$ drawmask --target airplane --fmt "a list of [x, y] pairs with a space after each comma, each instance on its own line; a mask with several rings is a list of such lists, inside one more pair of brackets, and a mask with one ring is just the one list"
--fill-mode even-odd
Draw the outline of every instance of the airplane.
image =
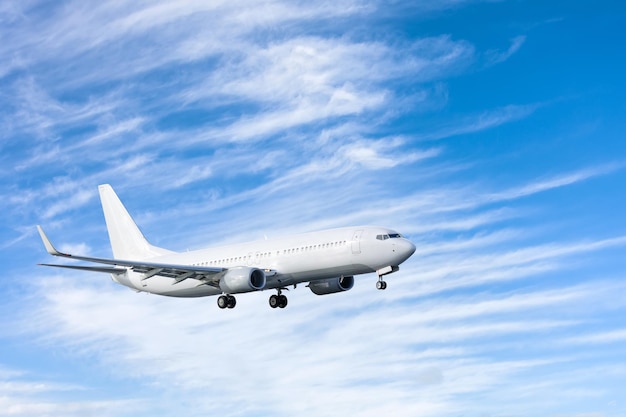
[[99, 185], [99, 193], [114, 258], [100, 258], [74, 255], [57, 251], [41, 227], [36, 226], [47, 251], [51, 255], [92, 263], [87, 265], [61, 264], [38, 264], [49, 266], [110, 274], [113, 281], [137, 291], [175, 297], [197, 297], [218, 295], [217, 304], [220, 309], [234, 308], [236, 304], [235, 294], [269, 290], [277, 291], [268, 298], [271, 308], [286, 308], [288, 301], [283, 292], [304, 282], [315, 295], [324, 295], [352, 290], [355, 275], [377, 272], [378, 278], [376, 289], [383, 290], [388, 287], [383, 277], [399, 270], [399, 265], [408, 259], [416, 250], [415, 245], [396, 231], [383, 227], [363, 226], [338, 228], [259, 241], [184, 252], [177, 252], [154, 246], [148, 242], [110, 185]]

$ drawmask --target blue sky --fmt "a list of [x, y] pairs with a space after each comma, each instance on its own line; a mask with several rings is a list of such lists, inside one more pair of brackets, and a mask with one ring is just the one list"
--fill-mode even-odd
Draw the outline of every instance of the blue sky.
[[[626, 93], [624, 48], [626, 9], [620, 2], [467, 1], [459, 0], [392, 2], [345, 0], [317, 3], [274, 0], [265, 2], [123, 1], [101, 3], [24, 1], [0, 4], [0, 249], [5, 267], [0, 286], [0, 416], [201, 416], [218, 414], [225, 416], [516, 416], [601, 417], [626, 415], [626, 291], [625, 268]], [[389, 278], [387, 292], [375, 291], [376, 276], [361, 276], [350, 292], [320, 297], [303, 288], [291, 292], [287, 310], [270, 310], [265, 293], [240, 296], [236, 310], [219, 311], [213, 298], [187, 300], [137, 294], [103, 276], [47, 269], [35, 265], [49, 261], [34, 227], [42, 223], [59, 248], [88, 255], [111, 256], [97, 192], [97, 184], [111, 183], [152, 243], [178, 251], [338, 226], [377, 224], [399, 229], [417, 245], [416, 254]]]

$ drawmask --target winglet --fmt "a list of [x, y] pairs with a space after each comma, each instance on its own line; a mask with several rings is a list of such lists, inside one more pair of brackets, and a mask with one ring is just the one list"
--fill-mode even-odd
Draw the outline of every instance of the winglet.
[[37, 225], [37, 228], [41, 238], [47, 251], [50, 255], [59, 256], [66, 256], [64, 257], [72, 256], [58, 251], [53, 245], [41, 227], [41, 226]]

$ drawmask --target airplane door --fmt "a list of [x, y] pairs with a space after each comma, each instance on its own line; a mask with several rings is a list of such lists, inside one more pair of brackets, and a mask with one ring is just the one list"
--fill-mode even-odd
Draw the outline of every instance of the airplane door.
[[358, 230], [354, 232], [352, 239], [352, 253], [355, 254], [360, 254], [361, 252], [360, 241], [362, 236], [363, 230]]

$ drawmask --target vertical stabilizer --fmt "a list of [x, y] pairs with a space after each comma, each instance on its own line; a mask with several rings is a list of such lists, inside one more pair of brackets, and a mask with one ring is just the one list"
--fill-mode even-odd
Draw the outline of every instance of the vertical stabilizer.
[[153, 246], [147, 241], [126, 209], [111, 186], [107, 184], [99, 185], [99, 191], [111, 245], [114, 257], [118, 259], [129, 260], [142, 260], [174, 252]]

